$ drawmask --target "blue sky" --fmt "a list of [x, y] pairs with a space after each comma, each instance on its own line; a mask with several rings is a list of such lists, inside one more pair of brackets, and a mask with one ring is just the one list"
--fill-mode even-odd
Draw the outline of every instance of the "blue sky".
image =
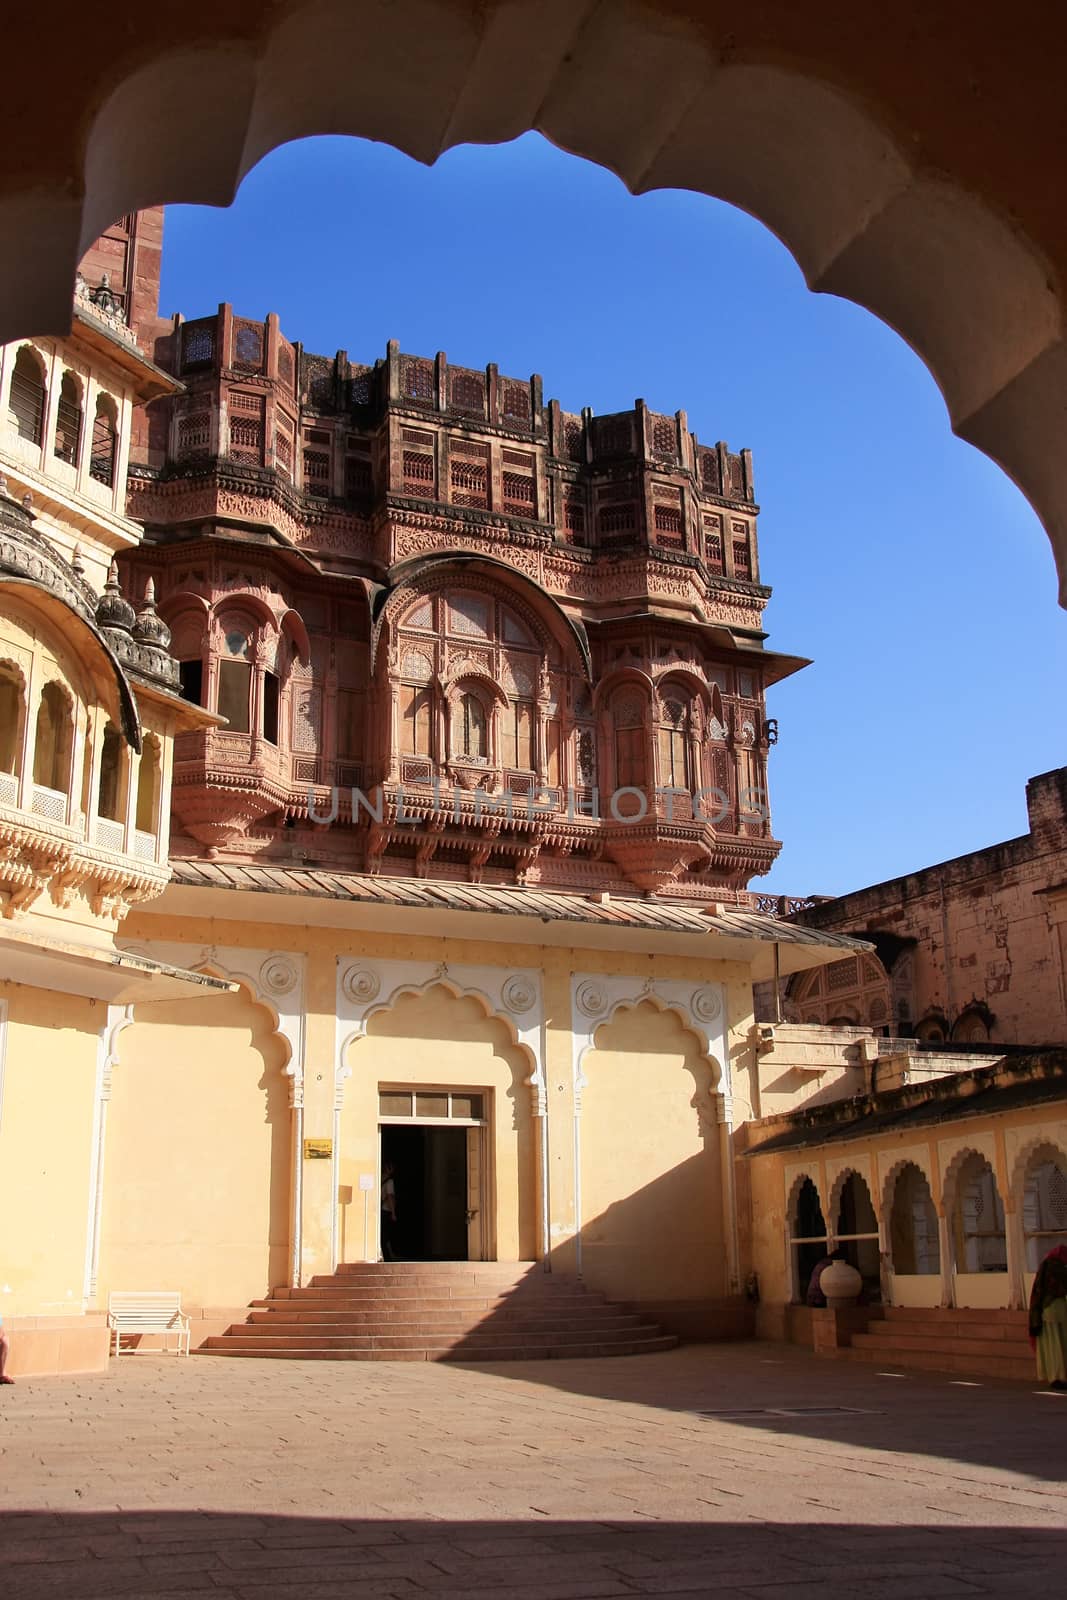
[[785, 846], [772, 874], [752, 886], [796, 894], [844, 892], [1026, 831], [1024, 781], [1065, 761], [1061, 686], [1067, 673], [1067, 635], [1048, 541], [1029, 506], [996, 466], [951, 434], [943, 401], [925, 368], [896, 335], [856, 305], [808, 292], [788, 251], [756, 220], [705, 197], [671, 190], [634, 198], [612, 174], [566, 155], [533, 134], [505, 147], [455, 149], [429, 170], [388, 147], [344, 138], [307, 140], [273, 152], [246, 179], [231, 209], [174, 206], [167, 211], [161, 312], [200, 316], [225, 299], [243, 316], [278, 311], [284, 332], [310, 349], [372, 362], [395, 337], [404, 348], [524, 377], [535, 370], [567, 409], [621, 410], [639, 396], [661, 412], [684, 408], [699, 439], [754, 450], [762, 577], [775, 590], [766, 615], [771, 648], [812, 657], [815, 664], [771, 692], [768, 710], [781, 724], [770, 780], [774, 830]]

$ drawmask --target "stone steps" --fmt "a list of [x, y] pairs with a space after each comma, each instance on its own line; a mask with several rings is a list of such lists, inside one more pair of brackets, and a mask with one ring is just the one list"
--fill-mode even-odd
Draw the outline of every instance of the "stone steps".
[[370, 1347], [305, 1346], [295, 1340], [277, 1348], [264, 1345], [261, 1341], [238, 1341], [223, 1337], [210, 1339], [197, 1353], [234, 1357], [301, 1360], [346, 1360], [484, 1362], [628, 1356], [662, 1352], [675, 1348], [678, 1342], [673, 1335], [650, 1333], [646, 1338], [569, 1344], [553, 1339], [539, 1342], [535, 1339], [516, 1345], [499, 1345], [491, 1342], [477, 1343], [467, 1339], [458, 1344], [447, 1342], [437, 1346], [422, 1342], [410, 1347], [384, 1341]]
[[850, 1345], [839, 1353], [846, 1358], [860, 1362], [1009, 1379], [1035, 1380], [1035, 1363], [1027, 1341], [1027, 1321], [1025, 1312], [1004, 1309], [986, 1310], [967, 1308], [919, 1308], [885, 1307], [880, 1318], [869, 1323], [865, 1332], [854, 1334]]
[[[465, 1331], [470, 1325], [470, 1318], [418, 1309], [388, 1316], [369, 1311], [332, 1311], [310, 1315], [297, 1314], [279, 1308], [253, 1311], [245, 1323], [236, 1325], [244, 1328], [285, 1329], [294, 1327], [313, 1328], [323, 1332], [338, 1328], [360, 1329], [386, 1327], [409, 1331], [422, 1329], [444, 1333]], [[648, 1325], [639, 1314], [605, 1308], [605, 1315], [566, 1315], [550, 1310], [522, 1314], [512, 1311], [493, 1315], [493, 1325], [503, 1330], [511, 1328], [535, 1328], [539, 1331], [572, 1331], [589, 1326], [622, 1328]]]
[[199, 1353], [279, 1359], [495, 1361], [640, 1354], [673, 1348], [678, 1342], [636, 1311], [613, 1305], [577, 1280], [555, 1277], [530, 1264], [456, 1263], [369, 1263], [341, 1268], [336, 1274], [316, 1277], [307, 1287], [279, 1289], [252, 1304], [247, 1320], [205, 1340]]

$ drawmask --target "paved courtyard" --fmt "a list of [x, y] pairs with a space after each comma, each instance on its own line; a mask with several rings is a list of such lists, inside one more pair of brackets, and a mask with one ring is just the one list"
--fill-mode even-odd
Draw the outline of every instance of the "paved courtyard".
[[216, 1600], [337, 1600], [367, 1596], [447, 1600], [475, 1594], [557, 1600], [638, 1595], [889, 1599], [1061, 1593], [1067, 1562], [1067, 1397], [1024, 1387], [885, 1374], [771, 1345], [693, 1347], [656, 1357], [473, 1368], [423, 1364], [295, 1363], [131, 1356], [100, 1377], [25, 1381], [0, 1393], [0, 1591], [6, 1599], [194, 1596]]

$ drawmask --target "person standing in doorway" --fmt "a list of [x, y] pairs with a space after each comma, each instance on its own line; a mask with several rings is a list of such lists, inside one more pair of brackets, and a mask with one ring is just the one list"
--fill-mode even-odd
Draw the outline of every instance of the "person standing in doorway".
[[382, 1260], [393, 1261], [397, 1259], [395, 1247], [397, 1212], [395, 1176], [395, 1169], [392, 1162], [384, 1161], [382, 1169], [382, 1177], [380, 1215], [380, 1233]]

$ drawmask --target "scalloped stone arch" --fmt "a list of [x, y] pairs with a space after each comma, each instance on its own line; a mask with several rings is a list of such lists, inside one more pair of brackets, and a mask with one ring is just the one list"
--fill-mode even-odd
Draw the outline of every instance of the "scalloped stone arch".
[[907, 1156], [899, 1159], [890, 1166], [881, 1185], [881, 1214], [887, 1225], [891, 1216], [897, 1183], [907, 1168], [914, 1167], [926, 1181], [932, 1203], [936, 1214], [938, 1210], [938, 1200], [931, 1177], [924, 1164], [913, 1156]]
[[[530, 632], [535, 646], [548, 661], [557, 656], [559, 665], [577, 667], [587, 679], [591, 676], [587, 645], [579, 635], [579, 625], [564, 612], [557, 599], [538, 588], [527, 575], [491, 557], [477, 557], [468, 552], [443, 551], [431, 557], [419, 556], [394, 567], [395, 586], [380, 594], [374, 613], [371, 632], [371, 670], [375, 667], [384, 634], [393, 637], [404, 624], [406, 609], [435, 595], [466, 591], [487, 596], [511, 607]], [[534, 608], [533, 600], [546, 607], [551, 623]]]
[[446, 701], [451, 705], [463, 691], [463, 685], [474, 685], [487, 695], [491, 704], [507, 706], [507, 695], [502, 686], [486, 673], [484, 668], [477, 664], [469, 661], [460, 661], [454, 665], [453, 669], [442, 675], [440, 682]]
[[1009, 1193], [1016, 1210], [1021, 1213], [1027, 1175], [1037, 1155], [1047, 1153], [1047, 1158], [1055, 1161], [1067, 1174], [1067, 1148], [1043, 1132], [1033, 1136], [1019, 1151], [1013, 1164], [1009, 1189]]
[[212, 604], [202, 595], [193, 590], [181, 590], [173, 593], [160, 600], [157, 606], [158, 613], [169, 625], [184, 612], [191, 611], [196, 612], [205, 625], [212, 614]]
[[[356, 8], [347, 0], [301, 0], [192, 44], [182, 40], [150, 56], [114, 49], [110, 83], [94, 83], [95, 112], [85, 129], [81, 172], [7, 193], [0, 203], [4, 237], [19, 243], [0, 270], [1, 339], [9, 340], [31, 327], [58, 334], [69, 329], [72, 282], [78, 256], [117, 216], [162, 201], [226, 205], [255, 162], [282, 143], [320, 133], [345, 133], [387, 142], [424, 163], [461, 142], [502, 143], [536, 127], [560, 147], [613, 170], [634, 193], [679, 186], [729, 201], [764, 222], [793, 254], [811, 289], [850, 298], [896, 329], [926, 363], [946, 400], [954, 431], [999, 462], [1041, 515], [1060, 562], [1067, 569], [1067, 471], [1057, 446], [1067, 390], [1062, 291], [1053, 270], [1014, 219], [951, 178], [894, 130], [911, 126], [906, 108], [830, 81], [811, 67], [827, 54], [823, 40], [804, 55], [756, 28], [741, 48], [716, 13], [691, 19], [642, 0], [626, 5], [529, 5], [423, 0]], [[198, 115], [188, 122], [189, 83], [199, 90]], [[999, 173], [988, 186], [1002, 194], [1011, 190]]]
[[12, 655], [3, 653], [0, 646], [0, 669], [6, 669], [12, 677], [16, 679], [25, 700], [28, 690], [28, 679], [22, 664], [15, 659]]
[[278, 630], [278, 619], [269, 605], [261, 598], [245, 590], [232, 590], [224, 593], [210, 605], [210, 615], [213, 621], [221, 625], [230, 612], [240, 617], [243, 612], [254, 626]]
[[593, 705], [596, 712], [602, 712], [608, 707], [616, 691], [629, 683], [639, 689], [646, 699], [650, 707], [655, 704], [656, 684], [648, 672], [636, 666], [620, 666], [611, 669], [600, 678], [594, 687]]
[[985, 1152], [973, 1146], [965, 1146], [954, 1154], [943, 1175], [941, 1196], [943, 1212], [946, 1217], [951, 1217], [956, 1198], [958, 1177], [967, 1160], [977, 1156], [991, 1171], [1002, 1205], [1008, 1198], [1001, 1192], [1001, 1185], [993, 1162]]
[[465, 985], [451, 976], [432, 976], [424, 981], [413, 980], [403, 981], [385, 997], [372, 1003], [363, 1015], [360, 1025], [347, 1033], [342, 1040], [339, 1055], [340, 1064], [339, 1081], [346, 1081], [352, 1070], [346, 1059], [351, 1046], [366, 1036], [369, 1025], [375, 1016], [393, 1009], [399, 1000], [408, 996], [426, 997], [434, 988], [441, 988], [457, 999], [473, 999], [481, 1006], [486, 1018], [503, 1024], [508, 1035], [511, 1047], [521, 1051], [531, 1070], [531, 1077], [525, 1081], [533, 1086], [537, 1065], [532, 1049], [521, 1039], [515, 1019], [496, 1005], [485, 992], [476, 986]]
[[579, 1052], [578, 1061], [581, 1088], [587, 1085], [582, 1065], [590, 1053], [598, 1048], [597, 1039], [602, 1029], [614, 1023], [622, 1012], [636, 1010], [644, 1006], [664, 1014], [671, 1014], [676, 1018], [684, 1032], [690, 1034], [697, 1044], [702, 1061], [708, 1066], [711, 1076], [708, 1102], [702, 1103], [699, 1083], [694, 1085], [694, 1094], [690, 1104], [697, 1114], [704, 1134], [710, 1135], [715, 1125], [713, 1097], [721, 1093], [725, 1078], [723, 1065], [711, 1048], [707, 1034], [695, 1024], [691, 1012], [680, 1002], [669, 1000], [651, 992], [615, 1001], [606, 1015], [598, 1019], [592, 1031], [592, 1040]]
[[652, 679], [657, 695], [664, 698], [669, 692], [672, 683], [677, 683], [680, 687], [698, 700], [706, 711], [710, 712], [712, 708], [712, 695], [708, 683], [693, 669], [672, 664], [653, 667]]
[[786, 1197], [785, 1215], [788, 1239], [793, 1238], [793, 1219], [798, 1198], [805, 1182], [810, 1181], [816, 1192], [825, 1229], [829, 1238], [829, 1223], [827, 1222], [826, 1209], [816, 1172], [803, 1171], [795, 1175]]
[[880, 1218], [881, 1214], [878, 1207], [878, 1197], [872, 1192], [869, 1175], [858, 1166], [850, 1165], [843, 1168], [836, 1174], [829, 1192], [829, 1218], [824, 1215], [828, 1230], [836, 1234], [836, 1223], [843, 1189], [848, 1178], [853, 1176], [862, 1181], [866, 1189], [876, 1216]]
[[[532, 1092], [534, 1114], [542, 1118], [546, 1110], [546, 1080], [539, 1045], [540, 1025], [543, 1003], [538, 980], [523, 970], [449, 967], [448, 963], [371, 961], [363, 965], [359, 960], [339, 962], [336, 1013], [337, 1030], [334, 1075], [334, 1108], [341, 1109], [345, 1086], [353, 1071], [349, 1058], [352, 1046], [366, 1034], [368, 1022], [379, 1012], [389, 1010], [404, 994], [423, 995], [439, 985], [456, 998], [475, 998], [487, 1016], [504, 1024], [511, 1046], [521, 1051], [531, 1071], [526, 1081]], [[516, 984], [528, 991], [515, 1003]], [[499, 1000], [489, 992], [491, 985], [499, 988]]]

